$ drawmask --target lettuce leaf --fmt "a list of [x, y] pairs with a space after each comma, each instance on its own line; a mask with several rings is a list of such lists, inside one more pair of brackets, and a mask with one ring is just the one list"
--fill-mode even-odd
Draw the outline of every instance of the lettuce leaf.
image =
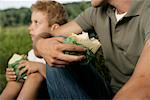
[[71, 51], [67, 51], [63, 52], [66, 54], [75, 55], [85, 55], [86, 56], [86, 60], [85, 60], [79, 63], [85, 65], [85, 64], [89, 64], [89, 63], [95, 60], [95, 56], [90, 49], [79, 43], [73, 38], [69, 37], [67, 37], [64, 41], [65, 44], [73, 44], [83, 47], [87, 49], [85, 52], [79, 52]]

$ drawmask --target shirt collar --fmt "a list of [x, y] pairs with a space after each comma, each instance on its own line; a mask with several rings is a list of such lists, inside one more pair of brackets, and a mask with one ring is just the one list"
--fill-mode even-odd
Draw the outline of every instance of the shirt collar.
[[[143, 4], [145, 0], [133, 0], [131, 1], [131, 5], [129, 9], [129, 10], [125, 16], [126, 17], [137, 16], [141, 14], [142, 10]], [[115, 8], [110, 5], [109, 5], [106, 13], [110, 16], [110, 15], [114, 14], [115, 10]]]
[[129, 9], [129, 10], [125, 16], [125, 17], [136, 16], [140, 15], [142, 11], [143, 4], [145, 0], [133, 0], [131, 1], [131, 5]]

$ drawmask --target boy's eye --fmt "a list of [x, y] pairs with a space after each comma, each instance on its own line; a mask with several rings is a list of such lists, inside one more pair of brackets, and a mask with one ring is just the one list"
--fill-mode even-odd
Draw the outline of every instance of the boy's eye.
[[38, 21], [35, 21], [36, 24], [38, 24]]
[[40, 23], [36, 20], [34, 20], [33, 22], [34, 24], [38, 24]]

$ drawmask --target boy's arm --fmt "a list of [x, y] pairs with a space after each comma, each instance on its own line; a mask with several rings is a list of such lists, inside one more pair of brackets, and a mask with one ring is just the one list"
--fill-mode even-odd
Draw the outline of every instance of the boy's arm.
[[46, 77], [46, 64], [42, 64], [41, 62], [41, 66], [39, 68], [39, 72], [45, 79]]
[[137, 64], [134, 72], [132, 76], [129, 80], [116, 95], [114, 98], [114, 100], [127, 100], [129, 98], [132, 100], [149, 100], [150, 98], [150, 39], [146, 41], [145, 45], [139, 60]]

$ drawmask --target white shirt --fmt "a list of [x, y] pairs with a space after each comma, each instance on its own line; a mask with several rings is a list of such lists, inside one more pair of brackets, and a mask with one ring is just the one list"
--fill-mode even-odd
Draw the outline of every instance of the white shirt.
[[126, 12], [122, 14], [118, 14], [116, 9], [115, 13], [115, 17], [116, 15], [117, 22], [123, 18], [127, 13], [128, 12]]
[[33, 49], [32, 49], [28, 52], [28, 57], [26, 58], [30, 61], [34, 61], [39, 62], [45, 64], [46, 64], [45, 60], [42, 58], [40, 58], [36, 57]]

